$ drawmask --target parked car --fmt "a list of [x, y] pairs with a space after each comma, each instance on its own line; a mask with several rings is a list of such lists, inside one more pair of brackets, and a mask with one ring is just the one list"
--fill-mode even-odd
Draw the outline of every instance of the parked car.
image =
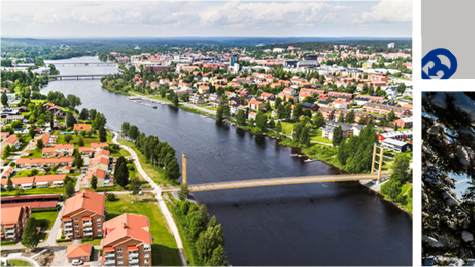
[[75, 260], [77, 259], [73, 260], [71, 261], [73, 262], [71, 262], [73, 266], [83, 265], [82, 264], [84, 263], [80, 260]]

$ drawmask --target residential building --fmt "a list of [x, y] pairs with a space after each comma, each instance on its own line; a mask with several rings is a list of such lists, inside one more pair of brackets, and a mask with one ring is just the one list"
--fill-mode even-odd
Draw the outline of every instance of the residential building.
[[400, 128], [408, 128], [412, 127], [413, 123], [413, 118], [411, 117], [405, 117], [398, 119], [393, 122]]
[[66, 156], [70, 156], [73, 154], [74, 150], [74, 144], [70, 143], [72, 144], [57, 144], [53, 147], [46, 147], [42, 149], [42, 156], [45, 157], [55, 157]]
[[386, 115], [392, 110], [394, 110], [393, 111], [397, 117], [407, 116], [411, 114], [411, 111], [408, 109], [391, 106], [382, 104], [372, 103], [367, 103], [363, 108], [364, 110], [368, 112]]
[[263, 102], [256, 100], [253, 100], [249, 101], [249, 108], [253, 110], [264, 110], [265, 108], [265, 106], [264, 102]]
[[31, 210], [29, 206], [25, 206], [29, 203], [25, 203], [25, 205], [20, 207], [1, 207], [1, 239], [8, 241], [16, 240], [20, 239], [23, 232], [26, 226], [27, 221], [31, 216]]
[[74, 260], [79, 260], [83, 262], [88, 262], [90, 259], [92, 251], [92, 244], [82, 244], [80, 245], [72, 245], [68, 246], [66, 254], [66, 257], [68, 261], [68, 263], [70, 263]]
[[0, 149], [3, 150], [6, 146], [10, 146], [12, 148], [19, 149], [21, 145], [20, 139], [15, 135], [11, 135], [6, 138], [0, 143]]
[[42, 166], [51, 167], [56, 165], [65, 166], [71, 166], [73, 162], [74, 158], [72, 157], [56, 157], [54, 158], [22, 158], [18, 159], [16, 163], [18, 168], [39, 167], [44, 167]]
[[82, 190], [72, 197], [66, 200], [64, 210], [62, 214], [63, 229], [63, 233], [66, 238], [78, 239], [103, 237], [105, 216], [105, 195], [88, 190]]
[[202, 104], [206, 103], [205, 102], [205, 100], [200, 96], [192, 96], [190, 99], [190, 103], [197, 105]]
[[340, 99], [333, 101], [333, 106], [334, 108], [343, 109], [347, 109], [347, 104], [348, 104], [345, 100], [341, 100]]
[[102, 262], [103, 266], [151, 266], [152, 262], [152, 250], [151, 252], [152, 237], [149, 231], [150, 225], [148, 217], [142, 215], [130, 214], [123, 214], [110, 220], [105, 223], [105, 236], [101, 241], [101, 245], [103, 249]]

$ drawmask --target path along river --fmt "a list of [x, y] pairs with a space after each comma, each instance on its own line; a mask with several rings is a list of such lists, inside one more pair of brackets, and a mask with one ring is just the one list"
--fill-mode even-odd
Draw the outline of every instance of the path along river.
[[[226, 241], [225, 250], [231, 265], [412, 265], [412, 218], [357, 182], [330, 183], [278, 186], [203, 192], [194, 194], [198, 202], [206, 204], [211, 215], [215, 215], [223, 227]], [[182, 110], [160, 105], [155, 109], [128, 101], [126, 96], [115, 94], [101, 88], [100, 79], [89, 79], [53, 81], [41, 92], [58, 91], [79, 96], [83, 104], [79, 108], [94, 108], [106, 115], [109, 127], [119, 131], [124, 120], [138, 126], [140, 131], [158, 136], [161, 141], [167, 141], [177, 150], [177, 156], [181, 161], [181, 153], [185, 152], [188, 158], [188, 180], [189, 184], [234, 180], [334, 174], [342, 173], [339, 169], [321, 162], [304, 163], [303, 159], [289, 157], [297, 150], [277, 145], [277, 140], [253, 135], [231, 126], [217, 124], [215, 120]], [[99, 66], [56, 66], [64, 74], [92, 74], [115, 73], [115, 67]], [[84, 57], [52, 62], [98, 62], [97, 57]]]

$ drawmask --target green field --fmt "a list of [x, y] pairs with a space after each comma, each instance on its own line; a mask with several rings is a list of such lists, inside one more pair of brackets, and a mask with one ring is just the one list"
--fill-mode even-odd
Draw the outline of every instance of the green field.
[[20, 260], [9, 260], [8, 263], [9, 261], [9, 266], [32, 266], [29, 262]]
[[[92, 135], [91, 138], [86, 137], [82, 137], [81, 133], [77, 135], [71, 134], [73, 138], [69, 143], [71, 143], [75, 144], [75, 148], [79, 147], [77, 145], [79, 138], [82, 138], [84, 142], [84, 146], [86, 146], [86, 147], [91, 145], [91, 143], [100, 143], [100, 140], [98, 135]], [[57, 144], [64, 144], [68, 143], [64, 140], [65, 135], [63, 134], [59, 135], [58, 134]]]
[[401, 194], [403, 195], [407, 195], [407, 202], [409, 202], [405, 205], [401, 205], [412, 214], [413, 210], [413, 198], [411, 197], [409, 197], [409, 193], [413, 188], [413, 184], [405, 184], [402, 188]]
[[81, 240], [81, 244], [93, 244], [93, 246], [99, 246], [101, 242], [102, 239], [95, 239], [91, 241]]
[[29, 156], [21, 157], [24, 158], [41, 158], [42, 156], [42, 151], [40, 150], [36, 150], [36, 149], [34, 150], [30, 150], [30, 152]]
[[[37, 188], [25, 190], [24, 191], [21, 195], [29, 195], [48, 194], [62, 194], [65, 192], [64, 191], [63, 187], [50, 187], [48, 188]], [[1, 195], [2, 197], [9, 196], [15, 196], [15, 190], [14, 190], [10, 192], [2, 190]]]
[[137, 196], [138, 201], [134, 202], [134, 196], [130, 195], [116, 195], [120, 199], [114, 202], [106, 201], [106, 209], [108, 213], [105, 220], [109, 220], [122, 214], [129, 213], [148, 216], [150, 225], [150, 232], [153, 238], [152, 247], [152, 266], [176, 266], [181, 265], [181, 261], [175, 240], [173, 236], [169, 230], [164, 217], [161, 213], [157, 201], [150, 192], [143, 195]]
[[[24, 170], [22, 171], [18, 171], [13, 177], [13, 178], [24, 177], [31, 177], [31, 170]], [[41, 172], [36, 175], [37, 176], [43, 176], [48, 174], [45, 173], [47, 172]], [[58, 174], [58, 172], [50, 172], [48, 175], [53, 175]]]
[[31, 215], [38, 221], [40, 226], [41, 226], [41, 231], [50, 230], [54, 223], [58, 215], [59, 211], [46, 211], [44, 212], [33, 212]]

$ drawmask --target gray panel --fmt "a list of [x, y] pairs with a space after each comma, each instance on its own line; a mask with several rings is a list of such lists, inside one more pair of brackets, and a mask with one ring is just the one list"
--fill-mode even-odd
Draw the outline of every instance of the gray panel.
[[475, 59], [475, 54], [471, 51], [475, 38], [473, 32], [473, 27], [475, 24], [475, 1], [465, 0], [422, 0], [421, 28], [422, 38], [422, 57], [432, 50], [438, 48], [444, 48], [449, 50], [457, 59], [458, 67], [451, 79], [471, 79], [475, 78], [475, 72], [473, 66]]

